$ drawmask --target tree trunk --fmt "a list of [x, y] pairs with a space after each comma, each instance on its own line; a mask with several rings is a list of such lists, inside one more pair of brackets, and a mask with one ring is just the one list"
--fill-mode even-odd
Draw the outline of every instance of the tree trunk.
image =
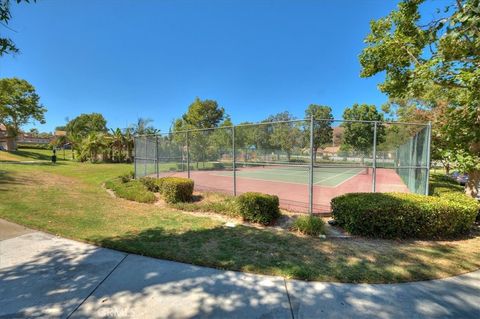
[[465, 190], [466, 194], [474, 198], [478, 196], [479, 192], [480, 174], [480, 170], [474, 170], [469, 172], [468, 173], [468, 181], [465, 186]]

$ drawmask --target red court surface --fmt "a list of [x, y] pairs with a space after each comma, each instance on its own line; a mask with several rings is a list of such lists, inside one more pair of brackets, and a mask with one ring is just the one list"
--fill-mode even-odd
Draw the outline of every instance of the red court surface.
[[[308, 185], [284, 182], [250, 179], [237, 176], [237, 194], [248, 192], [260, 192], [279, 196], [280, 202], [280, 207], [284, 209], [299, 212], [308, 212]], [[342, 183], [334, 187], [328, 187], [315, 185], [313, 192], [313, 208], [315, 213], [330, 213], [330, 202], [332, 198], [343, 194], [355, 192], [372, 192], [372, 174], [358, 174], [346, 180]], [[233, 177], [222, 175], [225, 171], [191, 171], [190, 178], [194, 180], [195, 184], [195, 190], [202, 191], [216, 191], [229, 194], [233, 194]], [[376, 192], [409, 192], [408, 188], [393, 169], [377, 169], [376, 178]], [[159, 175], [164, 176], [172, 176], [187, 177], [187, 172], [167, 172]]]

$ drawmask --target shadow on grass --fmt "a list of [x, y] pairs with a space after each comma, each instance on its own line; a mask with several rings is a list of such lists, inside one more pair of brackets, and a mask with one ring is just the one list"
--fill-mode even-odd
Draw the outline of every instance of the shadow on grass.
[[[414, 241], [371, 240], [355, 238], [347, 240], [323, 240], [315, 238], [299, 237], [286, 232], [267, 231], [241, 226], [235, 228], [219, 227], [209, 229], [191, 230], [181, 233], [174, 232], [158, 227], [109, 238], [92, 238], [88, 239], [99, 245], [133, 253], [211, 267], [276, 275], [306, 280], [383, 283], [425, 280], [477, 269], [480, 265], [479, 260], [459, 260], [459, 249], [452, 245], [430, 242], [426, 245], [421, 245]], [[451, 265], [462, 263], [463, 271]], [[435, 262], [435, 259], [449, 260], [447, 262]]]

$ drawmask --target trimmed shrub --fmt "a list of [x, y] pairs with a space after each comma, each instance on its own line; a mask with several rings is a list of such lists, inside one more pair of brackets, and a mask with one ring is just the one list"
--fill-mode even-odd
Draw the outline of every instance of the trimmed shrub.
[[[449, 200], [461, 203], [471, 204], [476, 200], [465, 194], [465, 190], [464, 186], [460, 185], [457, 181], [446, 175], [440, 174], [432, 174], [430, 180], [429, 190], [431, 195], [449, 199]], [[476, 218], [476, 222], [480, 222], [480, 206]]]
[[280, 216], [279, 205], [279, 200], [278, 196], [259, 193], [253, 192], [248, 192], [241, 195], [237, 198], [238, 208], [240, 214], [244, 220], [259, 223], [265, 225], [271, 224], [272, 222]]
[[192, 197], [194, 186], [193, 180], [187, 178], [175, 177], [165, 177], [157, 180], [158, 185], [162, 196], [167, 203], [171, 203], [186, 202], [191, 201]]
[[120, 178], [112, 180], [105, 182], [105, 187], [114, 191], [117, 196], [126, 199], [138, 202], [145, 203], [151, 203], [156, 200], [155, 195], [151, 192], [138, 180], [131, 180], [127, 182], [122, 182], [124, 181]]
[[479, 208], [475, 200], [466, 198], [441, 197], [399, 193], [350, 193], [335, 198], [331, 200], [332, 215], [339, 224], [352, 234], [382, 238], [414, 238], [429, 239], [455, 237], [467, 233], [474, 222]]
[[290, 229], [294, 231], [297, 231], [303, 234], [313, 236], [317, 236], [321, 234], [325, 234], [325, 228], [324, 230], [325, 224], [321, 218], [309, 215], [307, 216], [301, 216], [296, 219]]
[[225, 167], [225, 165], [223, 163], [219, 162], [213, 162], [213, 169], [217, 169], [216, 170], [220, 169], [224, 169]]

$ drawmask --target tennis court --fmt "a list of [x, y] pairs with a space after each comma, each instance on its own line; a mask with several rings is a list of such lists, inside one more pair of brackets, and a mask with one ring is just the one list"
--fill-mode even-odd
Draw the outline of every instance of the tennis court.
[[[290, 165], [253, 164], [254, 165], [241, 165], [237, 169], [236, 174], [238, 178], [286, 183], [295, 184], [308, 185], [309, 181], [309, 172], [310, 168], [308, 166]], [[355, 176], [361, 174], [368, 174], [368, 167], [360, 167], [345, 166], [343, 167], [315, 167], [313, 177], [313, 186], [336, 187]], [[231, 176], [233, 172], [218, 172], [219, 175], [227, 176]]]
[[[196, 191], [211, 191], [237, 195], [247, 192], [260, 192], [279, 196], [280, 208], [294, 211], [318, 213], [331, 212], [330, 202], [334, 197], [353, 192], [409, 192], [423, 194], [428, 193], [429, 153], [430, 127], [424, 124], [364, 121], [319, 120], [309, 119], [260, 123], [172, 132], [161, 135], [135, 137], [135, 175], [138, 179], [143, 176], [161, 177], [166, 176], [190, 177], [194, 182]], [[329, 127], [330, 135], [324, 133]]]

